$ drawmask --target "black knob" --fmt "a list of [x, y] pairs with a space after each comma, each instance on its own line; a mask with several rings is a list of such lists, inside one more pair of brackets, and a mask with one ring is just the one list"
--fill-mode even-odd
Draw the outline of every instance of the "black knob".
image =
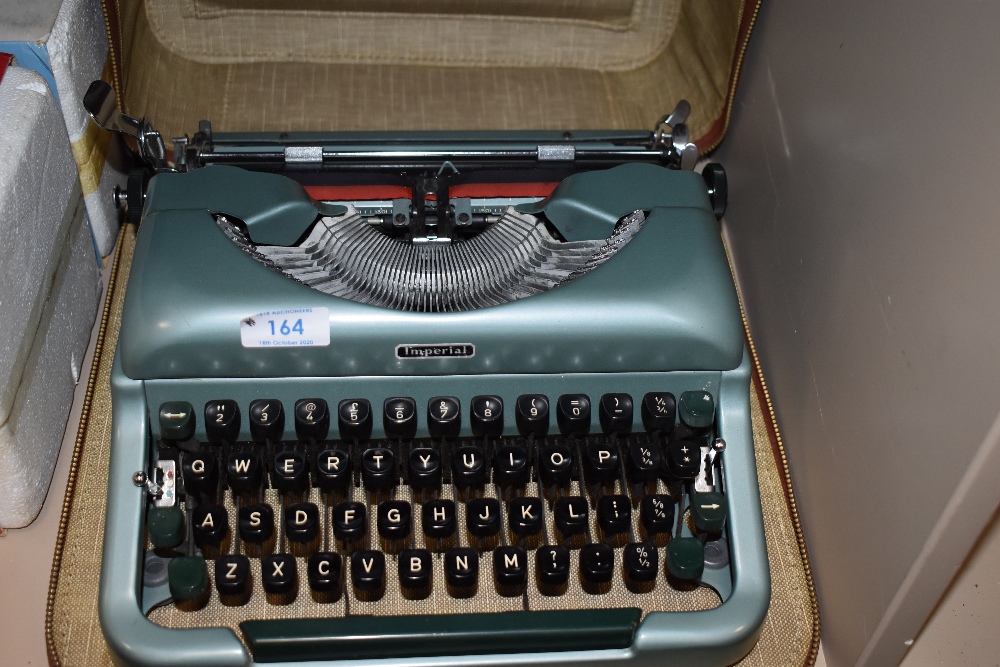
[[372, 430], [372, 420], [371, 407], [369, 401], [365, 399], [346, 399], [339, 402], [338, 410], [338, 422], [341, 439], [365, 441], [370, 438]]
[[676, 401], [674, 395], [668, 392], [649, 392], [643, 398], [641, 408], [641, 414], [644, 427], [647, 432], [659, 431], [666, 435], [673, 433], [676, 413]]
[[461, 427], [461, 410], [459, 400], [455, 397], [438, 396], [429, 399], [427, 412], [428, 418], [428, 427], [432, 438], [458, 437]]
[[547, 397], [543, 395], [522, 395], [517, 398], [515, 415], [518, 431], [523, 435], [546, 435], [549, 425], [549, 405]]
[[330, 419], [327, 402], [318, 398], [302, 399], [296, 401], [294, 408], [294, 417], [296, 434], [298, 439], [303, 442], [312, 442], [325, 440], [328, 434]]
[[712, 163], [705, 166], [702, 173], [706, 186], [715, 217], [719, 220], [723, 216], [727, 206], [728, 194], [728, 185], [726, 173], [722, 165], [717, 163]]
[[502, 434], [504, 425], [503, 410], [503, 402], [500, 396], [477, 396], [472, 399], [470, 409], [471, 424], [474, 435], [479, 436], [498, 436]]
[[414, 399], [407, 397], [386, 398], [383, 410], [383, 426], [387, 438], [394, 438], [409, 439], [414, 437], [417, 425], [416, 406]]
[[283, 438], [285, 421], [282, 403], [276, 399], [258, 399], [251, 402], [249, 412], [250, 429], [252, 438], [256, 441], [279, 441]]
[[204, 409], [205, 427], [208, 440], [214, 443], [232, 443], [238, 441], [241, 425], [241, 415], [239, 407], [236, 401], [229, 399], [225, 399], [206, 402]]
[[583, 394], [570, 394], [560, 396], [557, 402], [557, 420], [560, 431], [563, 435], [585, 435], [589, 432], [591, 419], [591, 409], [589, 397]]
[[409, 451], [407, 463], [408, 485], [417, 488], [435, 488], [440, 486], [442, 479], [441, 457], [438, 450], [431, 448], [414, 448]]
[[633, 418], [633, 403], [630, 395], [624, 393], [604, 394], [599, 403], [599, 417], [603, 432], [607, 434], [616, 433], [626, 434], [631, 431]]
[[309, 557], [307, 567], [308, 577], [310, 588], [314, 591], [328, 593], [340, 593], [342, 562], [340, 555], [332, 552], [318, 552]]

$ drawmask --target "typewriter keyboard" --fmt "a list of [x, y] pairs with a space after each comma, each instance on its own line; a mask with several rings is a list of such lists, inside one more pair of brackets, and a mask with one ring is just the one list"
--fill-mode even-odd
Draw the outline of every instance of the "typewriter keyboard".
[[[360, 397], [331, 402], [307, 396], [291, 405], [263, 398], [242, 406], [233, 400], [212, 400], [197, 411], [189, 402], [173, 401], [159, 405], [158, 459], [150, 474], [144, 590], [170, 592], [152, 604], [151, 619], [177, 628], [205, 623], [197, 616], [211, 613], [215, 623], [234, 626], [246, 619], [404, 615], [593, 608], [638, 608], [643, 613], [716, 607], [727, 594], [726, 498], [721, 481], [723, 441], [714, 435], [715, 399], [706, 391], [689, 391], [676, 396], [666, 392], [646, 393], [635, 406], [629, 394], [525, 395], [506, 407], [499, 396], [475, 396], [466, 404], [451, 396], [434, 397], [424, 406], [403, 395], [375, 405]], [[371, 438], [374, 420], [381, 420], [386, 438]], [[505, 419], [516, 422], [517, 435], [503, 435]], [[239, 440], [243, 419], [247, 419], [252, 440]], [[208, 441], [193, 437], [200, 417]], [[419, 419], [432, 437], [415, 438]]]

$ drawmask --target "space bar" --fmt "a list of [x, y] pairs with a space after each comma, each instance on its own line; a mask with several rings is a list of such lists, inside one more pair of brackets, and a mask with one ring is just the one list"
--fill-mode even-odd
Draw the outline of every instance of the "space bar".
[[250, 620], [239, 624], [255, 662], [363, 659], [447, 655], [548, 652], [553, 651], [624, 648], [630, 645], [641, 616], [639, 608], [617, 609], [532, 611], [452, 615], [422, 615], [389, 617], [361, 616], [334, 618]]

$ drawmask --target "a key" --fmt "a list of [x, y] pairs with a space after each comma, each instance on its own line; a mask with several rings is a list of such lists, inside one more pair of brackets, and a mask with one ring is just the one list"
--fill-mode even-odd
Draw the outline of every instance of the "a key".
[[232, 444], [238, 440], [241, 426], [241, 415], [239, 407], [236, 401], [229, 399], [223, 399], [206, 402], [204, 409], [205, 428], [209, 441], [218, 444], [227, 443]]
[[332, 511], [333, 529], [336, 538], [346, 542], [351, 542], [363, 539], [367, 533], [366, 522], [366, 505], [358, 502], [343, 502], [335, 506]]
[[308, 487], [309, 478], [306, 458], [303, 453], [292, 450], [285, 450], [277, 453], [274, 457], [271, 479], [273, 487], [279, 491], [285, 493], [301, 492]]
[[499, 396], [477, 396], [472, 399], [470, 406], [470, 415], [472, 431], [475, 436], [498, 436], [502, 434], [504, 426], [503, 401]]
[[506, 444], [496, 448], [493, 465], [494, 475], [494, 483], [502, 488], [511, 487], [521, 487], [529, 482], [530, 472], [527, 450], [524, 446], [517, 444]]
[[245, 596], [249, 591], [250, 565], [249, 558], [243, 555], [232, 554], [219, 557], [215, 562], [215, 584], [220, 596]]
[[380, 536], [387, 540], [399, 540], [407, 538], [410, 534], [412, 523], [412, 510], [410, 502], [391, 500], [379, 503], [377, 507], [377, 529]]
[[568, 485], [572, 478], [573, 458], [573, 452], [566, 444], [556, 443], [541, 448], [539, 459], [539, 472], [542, 484], [546, 486], [563, 486]]
[[397, 438], [404, 439], [414, 438], [417, 426], [416, 404], [413, 398], [405, 397], [386, 398], [383, 407], [383, 426], [387, 438], [393, 439]]
[[557, 499], [554, 506], [554, 518], [556, 527], [565, 538], [584, 533], [588, 524], [588, 508], [587, 501], [581, 496], [569, 496]]
[[623, 434], [631, 433], [633, 417], [633, 405], [632, 398], [629, 394], [621, 393], [603, 394], [599, 404], [599, 418], [603, 433], [608, 434], [616, 433]]
[[307, 544], [318, 538], [320, 519], [319, 510], [316, 504], [307, 502], [290, 504], [285, 508], [284, 517], [286, 535], [289, 541], [302, 544]]
[[673, 432], [676, 414], [676, 403], [674, 395], [668, 392], [649, 392], [643, 397], [641, 408], [641, 415], [644, 428], [647, 432], [657, 431], [668, 437]]
[[240, 537], [243, 541], [255, 544], [263, 544], [271, 538], [274, 532], [274, 516], [273, 509], [270, 505], [262, 503], [241, 505], [238, 514], [238, 528]]
[[251, 402], [249, 410], [249, 422], [252, 439], [258, 442], [263, 442], [267, 441], [276, 442], [283, 438], [285, 420], [282, 403], [276, 399], [258, 399]]
[[548, 433], [549, 423], [549, 404], [546, 395], [520, 395], [516, 402], [515, 418], [519, 433], [524, 436], [533, 435], [543, 436]]
[[380, 489], [387, 488], [397, 485], [398, 479], [393, 450], [383, 447], [377, 447], [363, 451], [361, 463], [362, 480], [368, 489]]
[[484, 483], [487, 477], [488, 470], [485, 451], [480, 445], [462, 445], [452, 449], [452, 465], [453, 483], [460, 488], [480, 485]]
[[602, 484], [613, 481], [618, 477], [619, 458], [619, 451], [617, 447], [605, 442], [591, 442], [584, 449], [584, 459], [586, 466], [588, 482]]
[[347, 441], [355, 440], [365, 442], [370, 438], [372, 431], [372, 418], [371, 405], [367, 399], [343, 399], [338, 406], [338, 425], [341, 439]]
[[227, 482], [231, 489], [238, 493], [252, 493], [260, 489], [263, 479], [263, 467], [257, 453], [251, 450], [231, 450], [226, 461], [226, 474]]
[[339, 448], [331, 448], [320, 451], [316, 458], [316, 464], [313, 471], [315, 485], [325, 491], [345, 491], [351, 482], [351, 462], [349, 452]]
[[584, 394], [568, 394], [560, 396], [557, 402], [557, 421], [560, 431], [564, 435], [585, 435], [590, 431], [591, 413], [591, 406], [589, 397]]
[[384, 553], [372, 550], [361, 550], [354, 553], [351, 559], [351, 576], [355, 594], [358, 599], [365, 601], [378, 600], [384, 593], [386, 580], [385, 579], [386, 570]]
[[196, 506], [192, 514], [192, 529], [195, 542], [201, 548], [211, 547], [218, 548], [226, 537], [229, 527], [228, 514], [223, 506], [218, 504], [204, 504]]
[[543, 518], [543, 504], [541, 498], [525, 497], [519, 497], [509, 500], [508, 511], [509, 521], [512, 532], [522, 538], [538, 534], [541, 530]]
[[425, 447], [411, 449], [407, 458], [407, 466], [408, 482], [410, 486], [420, 489], [436, 488], [441, 485], [442, 477], [441, 457], [439, 450]]
[[461, 429], [461, 414], [460, 401], [455, 397], [439, 396], [430, 399], [427, 406], [428, 428], [432, 438], [457, 437]]
[[624, 495], [609, 495], [601, 497], [598, 501], [597, 510], [598, 523], [605, 536], [628, 532], [631, 527], [632, 513], [632, 507], [629, 498]]

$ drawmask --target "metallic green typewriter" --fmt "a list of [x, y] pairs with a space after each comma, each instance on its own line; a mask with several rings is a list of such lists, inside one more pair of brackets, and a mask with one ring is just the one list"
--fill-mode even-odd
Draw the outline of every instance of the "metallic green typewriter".
[[629, 661], [639, 664], [725, 665], [738, 661], [754, 646], [769, 605], [770, 585], [749, 415], [750, 368], [736, 295], [716, 220], [726, 205], [725, 173], [717, 164], [695, 174], [696, 149], [687, 141], [684, 103], [649, 132], [236, 135], [217, 133], [205, 122], [193, 137], [175, 139], [172, 165], [155, 129], [119, 113], [109, 86], [96, 82], [85, 103], [99, 125], [133, 136], [146, 163], [115, 196], [139, 228], [112, 379], [114, 421], [100, 597], [101, 625], [116, 661], [144, 665], [349, 663], [379, 665], [590, 664]]

